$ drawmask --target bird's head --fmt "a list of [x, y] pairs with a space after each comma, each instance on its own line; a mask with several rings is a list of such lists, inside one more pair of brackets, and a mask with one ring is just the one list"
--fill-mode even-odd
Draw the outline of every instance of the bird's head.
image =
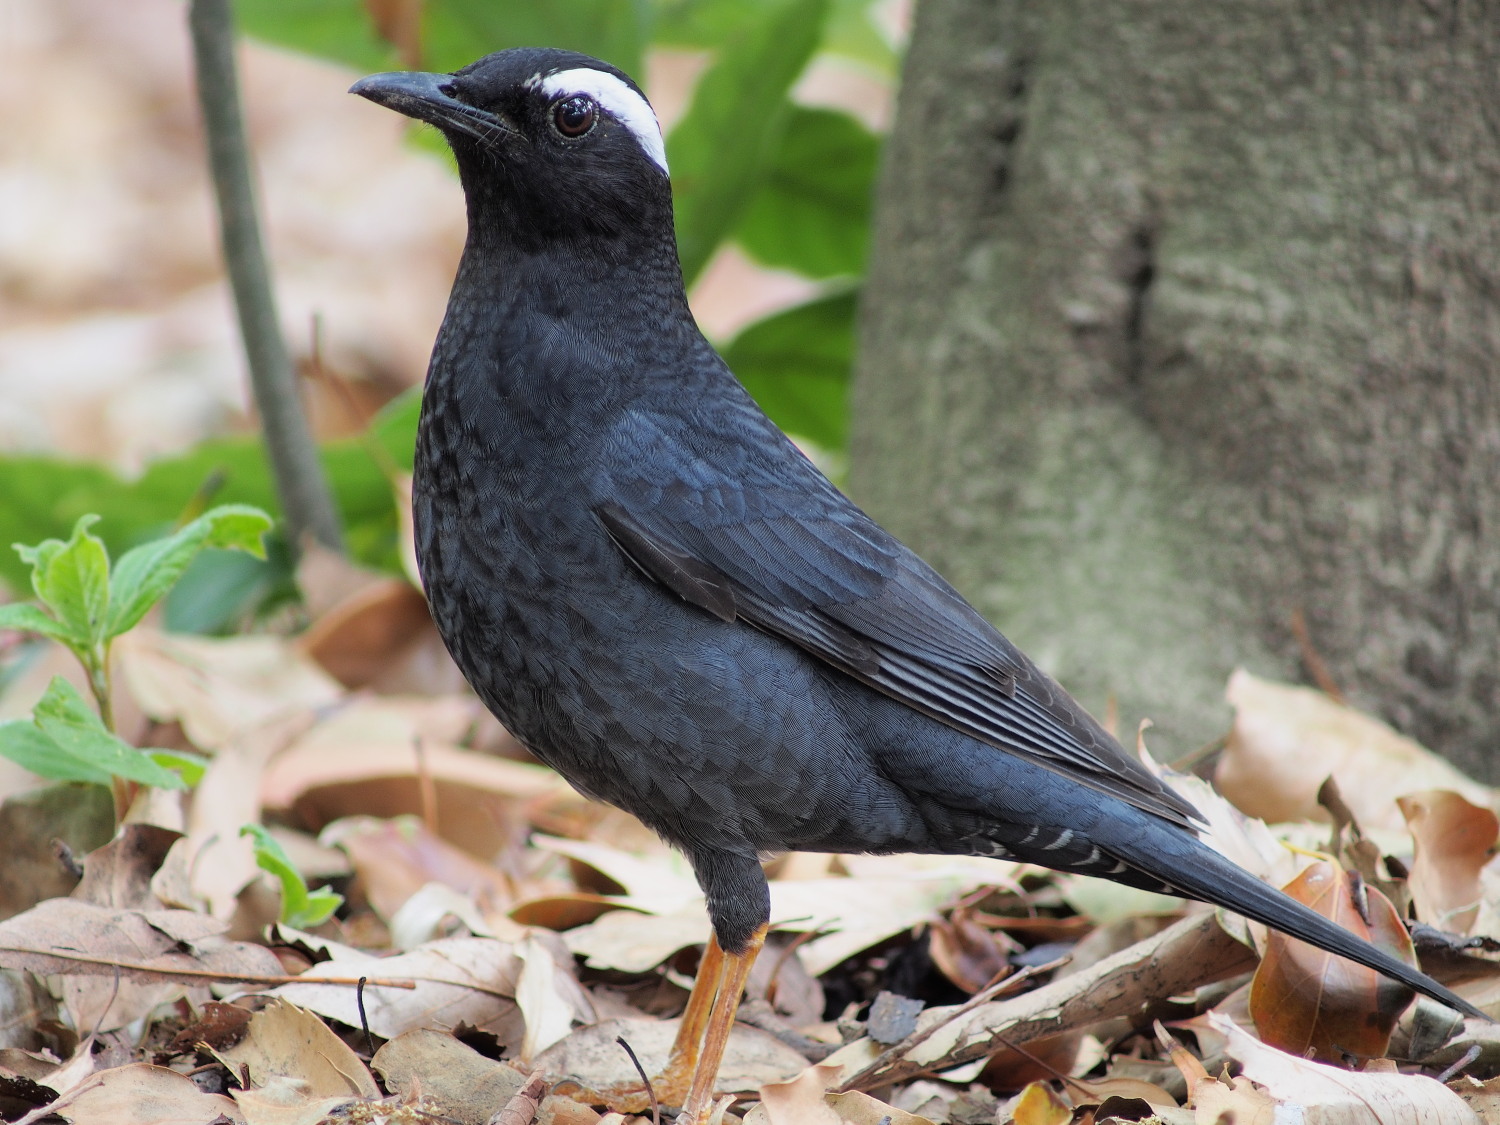
[[671, 228], [671, 197], [662, 132], [649, 102], [628, 75], [605, 63], [580, 53], [550, 49], [516, 49], [493, 53], [453, 73], [389, 72], [362, 78], [350, 91], [441, 130], [452, 147], [470, 204], [471, 223], [500, 223], [512, 237], [550, 240], [571, 235], [606, 236]]

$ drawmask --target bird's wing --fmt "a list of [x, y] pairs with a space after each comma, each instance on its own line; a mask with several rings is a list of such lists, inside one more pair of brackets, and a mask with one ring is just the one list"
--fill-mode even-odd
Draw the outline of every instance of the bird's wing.
[[615, 543], [641, 572], [722, 621], [740, 620], [792, 642], [836, 669], [982, 742], [1023, 757], [1187, 827], [1200, 815], [1130, 756], [1052, 680], [1040, 671], [928, 565], [836, 491], [777, 430], [755, 436], [761, 440], [732, 444], [730, 465], [715, 465], [717, 449], [696, 435], [675, 441], [661, 420], [635, 416], [627, 445], [638, 453], [612, 472], [606, 499], [595, 512]]

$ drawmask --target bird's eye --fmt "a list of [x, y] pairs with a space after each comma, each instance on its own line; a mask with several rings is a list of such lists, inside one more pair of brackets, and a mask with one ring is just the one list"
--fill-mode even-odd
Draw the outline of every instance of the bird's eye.
[[568, 138], [581, 137], [593, 128], [597, 119], [597, 107], [591, 99], [583, 96], [572, 96], [559, 101], [553, 108], [553, 122], [559, 133]]

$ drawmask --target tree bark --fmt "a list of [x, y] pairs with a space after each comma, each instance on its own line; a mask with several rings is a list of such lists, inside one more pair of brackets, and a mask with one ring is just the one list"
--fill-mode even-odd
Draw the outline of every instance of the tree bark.
[[881, 185], [855, 392], [851, 487], [856, 498], [950, 576], [1007, 634], [1098, 713], [1117, 700], [1126, 737], [1142, 716], [1158, 722], [1153, 744], [1170, 759], [1224, 730], [1223, 683], [1234, 666], [1299, 679], [1306, 659], [1289, 623], [1301, 611], [1314, 649], [1349, 697], [1483, 777], [1500, 774], [1500, 371], [1500, 14], [1493, 4], [1149, 0], [931, 0], [920, 5]]

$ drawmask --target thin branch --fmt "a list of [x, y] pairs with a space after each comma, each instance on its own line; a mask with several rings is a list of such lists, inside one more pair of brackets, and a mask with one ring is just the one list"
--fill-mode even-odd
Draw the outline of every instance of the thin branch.
[[255, 399], [261, 417], [269, 458], [294, 553], [307, 533], [332, 550], [342, 551], [342, 534], [336, 510], [298, 394], [296, 374], [280, 328], [257, 217], [236, 73], [234, 25], [231, 0], [191, 0], [189, 11], [199, 98], [204, 120], [210, 169], [218, 202], [224, 257], [234, 296]]

